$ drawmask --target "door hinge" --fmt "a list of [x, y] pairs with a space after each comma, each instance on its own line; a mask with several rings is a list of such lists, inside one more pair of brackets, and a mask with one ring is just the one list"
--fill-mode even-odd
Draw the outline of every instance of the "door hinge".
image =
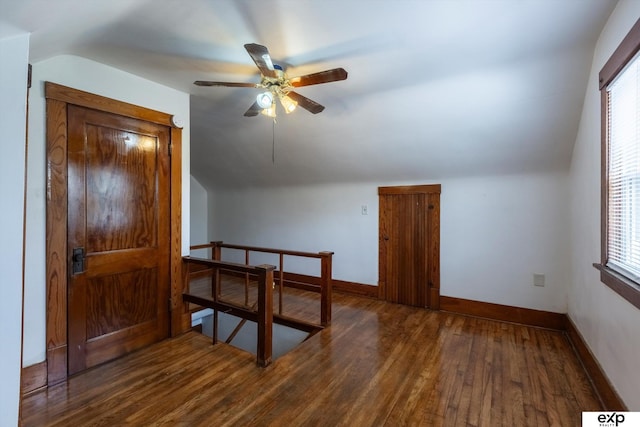
[[173, 144], [170, 143], [168, 146], [169, 150], [168, 149], [169, 153], [169, 156], [172, 156], [173, 148]]

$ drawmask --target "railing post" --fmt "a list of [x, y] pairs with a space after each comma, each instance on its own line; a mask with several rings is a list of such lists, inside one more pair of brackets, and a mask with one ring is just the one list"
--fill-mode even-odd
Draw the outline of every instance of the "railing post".
[[318, 253], [322, 256], [321, 261], [321, 325], [326, 326], [330, 325], [331, 321], [332, 287], [332, 258], [333, 252], [326, 251]]
[[221, 241], [211, 241], [210, 244], [212, 249], [211, 258], [212, 260], [219, 261], [221, 260], [221, 245], [224, 243]]
[[258, 281], [258, 313], [257, 320], [258, 332], [257, 355], [257, 362], [260, 366], [264, 367], [270, 364], [272, 360], [272, 349], [273, 311], [273, 283], [275, 266], [269, 265], [261, 265], [255, 267], [260, 270]]
[[[217, 300], [217, 297], [219, 297], [221, 292], [219, 269], [215, 267], [212, 272], [211, 282], [212, 292], [212, 297]], [[212, 260], [217, 261], [221, 261], [221, 249], [222, 241], [212, 241], [210, 243], [212, 248], [211, 255]], [[214, 316], [217, 320], [217, 311]], [[216, 333], [214, 324], [214, 334]]]
[[[220, 291], [219, 271], [219, 267], [213, 267], [212, 276], [212, 298], [215, 303], [217, 303], [219, 299]], [[217, 308], [214, 308], [212, 330], [212, 341], [214, 345], [218, 342], [219, 313]]]
[[[219, 298], [221, 290], [219, 268], [213, 268], [211, 280], [212, 296], [213, 300], [217, 302]], [[221, 249], [222, 241], [211, 241], [211, 259], [217, 261], [221, 261]], [[218, 337], [219, 315], [218, 310], [214, 308], [212, 331], [212, 339], [214, 346], [218, 341]]]
[[283, 300], [284, 278], [284, 254], [280, 252], [279, 257], [279, 293], [278, 312], [281, 316], [282, 315], [283, 309]]
[[[244, 285], [245, 297], [245, 306], [249, 306], [249, 273], [245, 273], [245, 281]], [[250, 266], [249, 250], [245, 250], [245, 264]]]

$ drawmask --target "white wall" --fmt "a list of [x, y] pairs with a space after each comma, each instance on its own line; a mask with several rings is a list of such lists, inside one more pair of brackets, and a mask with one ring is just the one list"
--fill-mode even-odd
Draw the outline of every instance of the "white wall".
[[600, 96], [598, 89], [598, 73], [620, 42], [640, 16], [640, 2], [636, 0], [620, 0], [603, 31], [597, 43], [578, 134], [573, 154], [570, 177], [572, 226], [571, 230], [572, 260], [572, 279], [569, 291], [569, 314], [616, 389], [630, 410], [640, 411], [640, 370], [637, 365], [640, 352], [640, 311], [600, 282], [598, 272], [591, 264], [600, 261]]
[[182, 254], [189, 254], [190, 187], [190, 148], [189, 95], [130, 74], [83, 58], [63, 55], [33, 64], [33, 85], [30, 95], [29, 122], [29, 150], [27, 212], [27, 234], [26, 239], [27, 261], [25, 283], [25, 300], [29, 307], [25, 312], [25, 334], [23, 360], [25, 366], [45, 360], [46, 321], [45, 316], [45, 187], [46, 183], [45, 116], [44, 82], [49, 81], [148, 108], [179, 116], [185, 124], [182, 135], [182, 198]]
[[[569, 280], [568, 183], [568, 177], [563, 174], [523, 175], [448, 180], [443, 182], [441, 200], [441, 293], [448, 296], [528, 308], [565, 313], [567, 308], [566, 286]], [[545, 275], [545, 287], [533, 286], [533, 273]]]
[[21, 345], [22, 299], [22, 265], [25, 157], [27, 78], [29, 43], [29, 34], [24, 34], [0, 39], [0, 129], [2, 154], [0, 158], [0, 198], [4, 206], [0, 211], [0, 257], [2, 276], [2, 296], [0, 300], [0, 341], [2, 345], [0, 352], [0, 425], [5, 426], [17, 425], [20, 393]]
[[[314, 252], [335, 251], [333, 262], [333, 278], [369, 284], [377, 284], [377, 186], [353, 185], [343, 184], [338, 186], [283, 187], [266, 189], [236, 190], [209, 193], [215, 203], [213, 226], [210, 230], [213, 240], [222, 240], [229, 243]], [[320, 262], [297, 266], [298, 259], [285, 260], [285, 270], [290, 271], [318, 275]], [[256, 256], [250, 264], [277, 263], [277, 259]], [[368, 215], [361, 215], [361, 205], [368, 205]]]
[[[470, 178], [442, 180], [441, 209], [441, 295], [557, 312], [566, 312], [566, 285], [569, 280], [567, 176], [560, 174]], [[334, 251], [333, 278], [376, 286], [378, 279], [378, 205], [377, 186], [397, 184], [373, 183], [222, 191], [210, 192], [210, 205], [214, 218], [211, 229], [212, 239], [233, 243], [317, 252], [326, 250]], [[546, 287], [533, 286], [533, 273], [546, 274]], [[361, 215], [361, 205], [368, 205], [368, 216]], [[434, 183], [427, 180], [419, 183], [400, 183], [396, 185]]]
[[192, 176], [190, 178], [190, 240], [192, 245], [208, 243], [209, 242], [208, 229], [208, 198], [206, 189]]

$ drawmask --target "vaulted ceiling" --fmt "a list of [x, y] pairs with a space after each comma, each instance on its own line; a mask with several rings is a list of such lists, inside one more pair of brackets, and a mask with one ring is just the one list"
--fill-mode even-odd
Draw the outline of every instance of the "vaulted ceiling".
[[[16, 30], [32, 32], [30, 59], [33, 63], [64, 53], [82, 56], [191, 94], [191, 173], [208, 188], [368, 181], [380, 183], [468, 176], [568, 170], [595, 44], [616, 0], [191, 0], [112, 0], [105, 2], [78, 0], [0, 0], [0, 38]], [[242, 116], [259, 92], [254, 88], [194, 87], [193, 80], [259, 82], [261, 76], [244, 48], [245, 42], [267, 45], [275, 63], [282, 65], [290, 77], [342, 66], [349, 72], [348, 80], [298, 89], [300, 93], [327, 107], [317, 116], [299, 108], [288, 116], [280, 109], [276, 123], [263, 115], [250, 118]]]

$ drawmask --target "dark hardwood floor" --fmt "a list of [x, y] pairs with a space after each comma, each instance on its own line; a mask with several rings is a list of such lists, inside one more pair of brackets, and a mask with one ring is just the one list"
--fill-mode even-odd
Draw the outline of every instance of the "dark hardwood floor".
[[162, 425], [191, 426], [403, 426], [580, 426], [581, 411], [601, 410], [594, 392], [566, 337], [560, 332], [431, 311], [334, 293], [332, 325], [303, 343], [265, 368], [256, 367], [254, 356], [225, 344], [212, 345], [207, 337], [194, 332], [161, 342], [80, 374], [61, 384], [25, 397], [22, 406], [23, 426], [139, 426]]

